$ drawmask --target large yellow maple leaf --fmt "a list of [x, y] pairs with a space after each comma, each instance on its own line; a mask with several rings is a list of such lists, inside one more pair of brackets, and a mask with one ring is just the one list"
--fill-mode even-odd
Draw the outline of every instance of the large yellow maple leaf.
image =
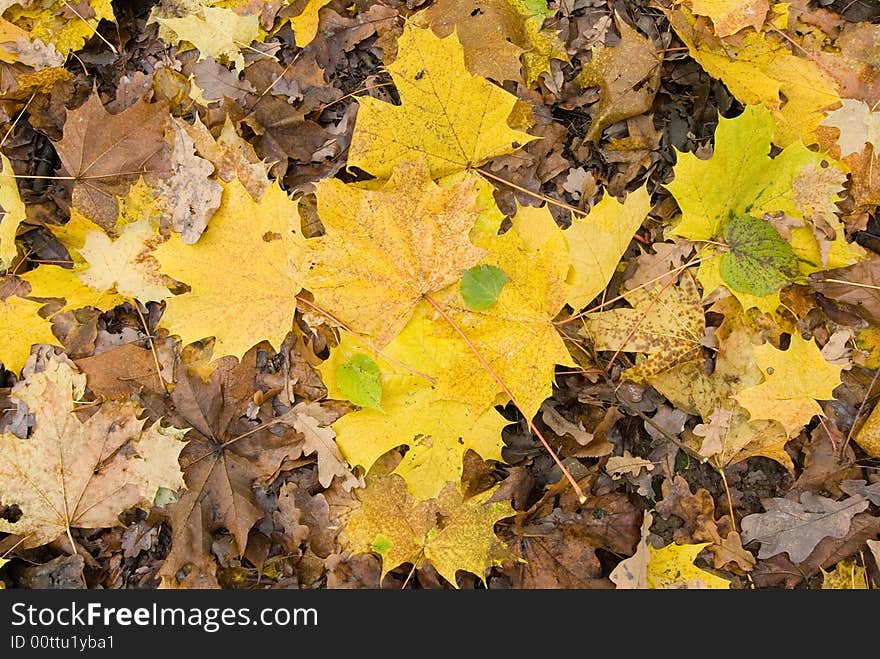
[[795, 435], [816, 415], [825, 416], [816, 400], [832, 400], [833, 390], [840, 384], [842, 366], [828, 363], [814, 341], [805, 339], [793, 334], [788, 350], [780, 350], [769, 344], [764, 344], [754, 349], [755, 360], [765, 377], [763, 382], [743, 390], [734, 396], [749, 413], [752, 420], [763, 419], [777, 420], [781, 423], [790, 437]]
[[535, 138], [508, 125], [507, 121], [518, 100], [515, 96], [485, 79], [470, 73], [465, 66], [463, 48], [456, 34], [440, 39], [429, 28], [420, 28], [408, 23], [398, 40], [398, 57], [386, 66], [399, 92], [401, 105], [397, 106], [368, 97], [358, 98], [359, 107], [348, 156], [348, 167], [357, 167], [381, 179], [389, 178], [396, 162], [412, 159], [420, 154], [426, 156], [432, 179], [482, 164], [497, 156], [510, 153]]
[[238, 179], [234, 179], [224, 186], [221, 205], [212, 218], [209, 230], [194, 244], [185, 244], [178, 234], [174, 234], [154, 251], [163, 273], [189, 286], [190, 290], [167, 300], [161, 324], [187, 344], [211, 336], [215, 337], [214, 356], [233, 355], [239, 357], [263, 339], [278, 347], [291, 327], [296, 307], [296, 297], [301, 288], [304, 247], [296, 205], [277, 184], [272, 185], [258, 203], [253, 199]]
[[32, 345], [42, 343], [58, 345], [58, 341], [52, 332], [51, 322], [37, 314], [43, 304], [22, 298], [14, 295], [10, 296], [0, 301], [0, 361], [7, 370], [16, 374], [20, 372], [31, 350]]
[[414, 308], [424, 295], [438, 291], [460, 279], [462, 271], [476, 264], [484, 252], [469, 241], [469, 233], [478, 216], [477, 194], [473, 178], [441, 187], [431, 180], [425, 158], [399, 163], [383, 187], [373, 190], [345, 184], [335, 179], [326, 179], [316, 184], [317, 209], [326, 234], [306, 242], [309, 271], [303, 286], [313, 293], [317, 305], [353, 331], [370, 335], [380, 347], [392, 339], [407, 323]]
[[[510, 423], [491, 407], [477, 414], [465, 403], [439, 399], [427, 378], [407, 370], [407, 365], [372, 352], [347, 333], [343, 333], [339, 345], [331, 350], [330, 357], [318, 367], [330, 398], [346, 399], [336, 382], [336, 370], [357, 354], [368, 354], [380, 367], [381, 409], [360, 409], [344, 415], [333, 423], [338, 446], [349, 463], [369, 470], [380, 456], [398, 446], [405, 445], [410, 448], [393, 472], [403, 477], [416, 501], [436, 497], [449, 482], [458, 483], [461, 479], [464, 453], [470, 448], [484, 459], [502, 461], [501, 449], [504, 445], [500, 430]], [[389, 353], [395, 354], [397, 347], [393, 342], [389, 347]]]

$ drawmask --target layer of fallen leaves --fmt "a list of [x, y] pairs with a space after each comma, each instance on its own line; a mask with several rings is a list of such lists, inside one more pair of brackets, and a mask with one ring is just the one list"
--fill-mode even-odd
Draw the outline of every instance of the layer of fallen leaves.
[[880, 361], [880, 161], [880, 10], [864, 2], [497, 0], [230, 2], [18, 2], [4, 2], [0, 23], [0, 464], [0, 578], [6, 587], [171, 588], [880, 588], [880, 408], [876, 407]]

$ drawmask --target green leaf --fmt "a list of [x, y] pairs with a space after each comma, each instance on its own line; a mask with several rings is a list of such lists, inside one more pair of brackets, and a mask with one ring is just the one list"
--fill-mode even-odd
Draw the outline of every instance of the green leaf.
[[752, 295], [762, 296], [771, 294], [794, 280], [798, 273], [798, 260], [792, 248], [768, 222], [748, 216], [739, 216], [730, 220], [724, 227], [724, 236], [730, 250], [721, 257], [720, 273], [723, 280], [731, 289]]
[[509, 277], [499, 268], [489, 265], [480, 265], [471, 268], [464, 272], [461, 281], [461, 292], [467, 306], [473, 310], [481, 310], [486, 309], [494, 305], [504, 285], [509, 281]]
[[336, 368], [336, 384], [349, 401], [360, 407], [382, 409], [379, 405], [382, 397], [382, 388], [380, 380], [380, 370], [376, 362], [368, 356], [361, 353], [355, 353], [349, 360]]

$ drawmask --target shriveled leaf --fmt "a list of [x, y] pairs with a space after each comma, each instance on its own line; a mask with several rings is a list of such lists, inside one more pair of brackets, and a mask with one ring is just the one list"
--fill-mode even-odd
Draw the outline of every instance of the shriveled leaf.
[[764, 559], [786, 551], [795, 565], [805, 560], [821, 540], [826, 537], [841, 538], [847, 534], [854, 516], [867, 508], [869, 502], [864, 496], [851, 497], [838, 501], [808, 492], [803, 492], [799, 501], [780, 498], [764, 499], [763, 504], [766, 512], [747, 515], [741, 521], [744, 543], [759, 542], [758, 559]]
[[216, 181], [209, 178], [214, 173], [214, 166], [207, 160], [194, 153], [194, 141], [176, 121], [172, 126], [171, 176], [163, 180], [156, 191], [167, 200], [165, 214], [169, 217], [172, 230], [181, 233], [181, 240], [187, 244], [195, 243], [204, 231], [210, 218], [221, 204], [222, 188]]
[[180, 439], [185, 431], [154, 425], [144, 430], [144, 421], [138, 419], [139, 407], [133, 402], [105, 403], [83, 423], [74, 412], [75, 402], [84, 392], [86, 378], [65, 361], [52, 357], [43, 372], [33, 373], [16, 385], [13, 396], [22, 399], [36, 416], [35, 433], [25, 441], [7, 433], [0, 436], [2, 455], [0, 463], [0, 502], [7, 506], [15, 504], [22, 510], [22, 517], [15, 523], [0, 519], [0, 531], [24, 535], [23, 547], [42, 546], [73, 528], [100, 528], [120, 525], [118, 515], [126, 509], [137, 506], [149, 508], [160, 486], [175, 489], [184, 486], [177, 458], [184, 446]]

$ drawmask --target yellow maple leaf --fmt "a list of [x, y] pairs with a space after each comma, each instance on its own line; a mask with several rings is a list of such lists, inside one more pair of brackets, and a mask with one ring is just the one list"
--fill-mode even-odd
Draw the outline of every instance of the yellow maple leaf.
[[699, 553], [711, 543], [703, 543], [679, 545], [674, 543], [657, 550], [653, 546], [648, 545], [650, 557], [647, 568], [647, 589], [674, 589], [678, 588], [717, 589], [729, 589], [731, 582], [693, 564]]
[[430, 177], [424, 158], [416, 161], [399, 163], [381, 188], [374, 190], [344, 184], [336, 179], [324, 179], [316, 184], [318, 214], [325, 229], [325, 235], [306, 241], [307, 257], [310, 267], [304, 286], [314, 294], [316, 305], [352, 330], [372, 336], [379, 348], [391, 340], [407, 323], [416, 304], [427, 294], [436, 292], [459, 280], [463, 271], [476, 264], [484, 252], [469, 241], [469, 233], [478, 216], [474, 178], [470, 177], [454, 185], [438, 186]]
[[706, 323], [699, 291], [691, 275], [686, 271], [677, 286], [657, 287], [653, 290], [639, 289], [627, 294], [626, 299], [633, 307], [629, 309], [623, 308], [589, 314], [585, 318], [584, 334], [592, 339], [596, 350], [644, 353], [647, 357], [623, 372], [622, 376], [637, 382], [648, 380], [653, 376], [676, 365], [701, 358], [702, 354], [701, 342], [705, 335]]
[[840, 384], [842, 366], [827, 363], [815, 342], [793, 334], [788, 350], [780, 350], [768, 343], [754, 348], [754, 357], [765, 378], [762, 383], [744, 389], [733, 396], [749, 413], [752, 420], [765, 419], [775, 420], [782, 424], [790, 438], [795, 435], [816, 415], [825, 416], [816, 400], [832, 400], [833, 390]]
[[562, 231], [551, 232], [543, 244], [529, 246], [522, 236], [534, 237], [540, 230], [531, 231], [532, 218], [542, 219], [530, 214], [502, 235], [483, 236], [478, 245], [489, 250], [482, 263], [499, 268], [508, 278], [494, 305], [482, 310], [473, 310], [465, 303], [459, 286], [453, 285], [429, 297], [418, 305], [412, 319], [398, 337], [400, 346], [406, 346], [406, 351], [394, 355], [401, 361], [436, 379], [435, 386], [439, 399], [463, 401], [479, 413], [495, 402], [498, 396], [505, 400], [510, 392], [515, 403], [527, 418], [533, 417], [542, 402], [551, 395], [556, 365], [574, 366], [572, 358], [552, 321], [564, 305], [567, 294], [568, 248]]
[[182, 17], [170, 17], [166, 18], [157, 16], [153, 18], [164, 30], [160, 30], [159, 38], [170, 43], [188, 42], [198, 49], [200, 60], [210, 56], [222, 61], [230, 63], [239, 70], [244, 69], [244, 59], [241, 50], [260, 38], [261, 32], [258, 15], [240, 15], [231, 9], [223, 7], [200, 7], [197, 13], [190, 13]]
[[3, 6], [8, 7], [3, 16], [28, 31], [30, 40], [54, 45], [61, 55], [66, 56], [72, 51], [80, 50], [88, 39], [93, 37], [101, 20], [115, 21], [111, 0], [86, 0], [75, 4], [62, 0], [45, 0], [41, 2], [8, 2]]
[[17, 254], [15, 239], [19, 225], [26, 219], [26, 208], [20, 196], [12, 166], [8, 158], [0, 153], [0, 163], [2, 163], [2, 170], [0, 170], [0, 206], [3, 214], [0, 218], [0, 270], [4, 270], [9, 268]]
[[211, 220], [211, 229], [194, 244], [184, 244], [178, 233], [157, 247], [154, 254], [165, 274], [189, 286], [191, 290], [168, 299], [161, 324], [187, 344], [211, 336], [215, 336], [214, 357], [233, 355], [239, 357], [263, 339], [278, 347], [290, 329], [296, 307], [296, 297], [301, 288], [304, 245], [295, 204], [275, 182], [258, 203], [253, 199], [238, 179], [234, 179], [225, 185], [221, 204]]
[[416, 569], [428, 561], [452, 586], [457, 587], [456, 572], [463, 569], [483, 580], [486, 569], [507, 559], [515, 558], [504, 543], [495, 536], [494, 525], [498, 520], [512, 516], [515, 512], [508, 501], [490, 501], [497, 487], [464, 500], [457, 487], [450, 486], [437, 498], [415, 504], [402, 478], [396, 474], [384, 475], [367, 475], [365, 488], [356, 491], [361, 505], [348, 516], [344, 534], [354, 553], [375, 552], [382, 558], [381, 579], [388, 571], [404, 563], [412, 563]]
[[[465, 451], [471, 449], [484, 459], [502, 461], [501, 449], [504, 445], [501, 435], [502, 428], [510, 423], [492, 407], [476, 414], [465, 403], [439, 399], [428, 379], [408, 371], [406, 365], [373, 352], [344, 332], [339, 345], [331, 350], [330, 357], [318, 367], [330, 398], [346, 399], [345, 395], [336, 384], [336, 369], [357, 354], [370, 353], [381, 369], [381, 409], [361, 409], [344, 415], [333, 423], [338, 446], [349, 463], [369, 470], [380, 456], [402, 444], [410, 448], [393, 472], [403, 477], [417, 502], [437, 496], [448, 482], [458, 483], [461, 479]], [[398, 354], [393, 343], [389, 347], [389, 354]]]
[[52, 332], [50, 321], [41, 317], [38, 313], [43, 304], [12, 295], [0, 301], [0, 360], [6, 369], [15, 374], [20, 372], [34, 344], [49, 344], [58, 345], [58, 341]]
[[507, 121], [518, 101], [516, 97], [485, 79], [471, 74], [465, 66], [462, 46], [455, 33], [441, 40], [430, 30], [407, 23], [398, 41], [398, 57], [386, 67], [399, 91], [401, 106], [396, 106], [368, 97], [358, 98], [359, 107], [348, 155], [348, 167], [357, 167], [381, 179], [389, 178], [395, 164], [423, 154], [427, 159], [432, 179], [483, 164], [496, 156], [511, 153], [535, 137], [509, 127]]
[[[70, 220], [64, 225], [53, 229], [54, 233], [67, 248], [73, 259], [76, 273], [83, 284], [97, 291], [115, 291], [125, 298], [137, 299], [142, 302], [161, 301], [171, 295], [157, 271], [157, 264], [150, 255], [151, 250], [160, 239], [147, 213], [135, 215], [125, 209], [125, 197], [119, 200], [123, 209], [117, 221], [111, 236], [101, 227], [72, 208]], [[134, 194], [140, 194], [134, 186]]]
[[22, 400], [37, 417], [33, 436], [23, 440], [9, 433], [0, 434], [0, 499], [7, 505], [17, 504], [23, 513], [18, 521], [0, 520], [0, 531], [24, 535], [22, 546], [28, 548], [44, 545], [74, 527], [99, 528], [119, 525], [118, 514], [135, 506], [149, 508], [160, 486], [175, 490], [184, 486], [183, 475], [177, 461], [185, 443], [181, 440], [186, 431], [160, 427], [158, 422], [146, 429], [137, 417], [141, 410], [131, 401], [105, 403], [84, 423], [74, 413], [75, 402], [84, 394], [86, 376], [74, 370], [70, 362], [52, 357], [43, 371], [31, 374], [13, 388], [13, 397]]
[[833, 78], [811, 59], [792, 54], [786, 42], [767, 32], [746, 31], [737, 36], [739, 40], [735, 44], [728, 40], [723, 43], [698, 25], [696, 17], [686, 7], [667, 12], [671, 25], [688, 48], [692, 57], [713, 77], [722, 80], [734, 96], [743, 104], [761, 104], [771, 111], [776, 125], [772, 141], [782, 148], [798, 140], [810, 144], [817, 142], [816, 129], [825, 116], [825, 111], [839, 102], [838, 88]]

